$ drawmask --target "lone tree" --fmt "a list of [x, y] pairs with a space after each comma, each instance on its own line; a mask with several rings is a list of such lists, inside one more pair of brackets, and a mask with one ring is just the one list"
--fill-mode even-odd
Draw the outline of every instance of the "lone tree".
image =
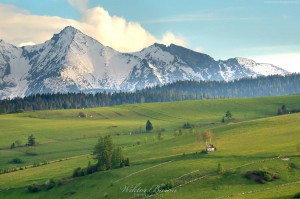
[[33, 146], [37, 143], [35, 143], [35, 139], [33, 135], [34, 134], [32, 134], [28, 136], [28, 141], [27, 145], [29, 146]]
[[146, 124], [146, 131], [148, 132], [153, 130], [153, 126], [151, 122], [150, 121], [149, 119]]
[[208, 139], [211, 143], [212, 133], [212, 131], [208, 130], [206, 130], [206, 131], [201, 133], [202, 137], [202, 140], [205, 140], [206, 144], [207, 146], [207, 143]]
[[206, 140], [205, 141], [207, 147], [207, 145], [208, 139], [211, 143], [211, 139], [213, 135], [213, 134], [211, 130], [207, 130], [201, 133], [199, 133], [195, 136], [197, 136], [197, 142], [198, 140], [201, 144], [201, 149], [202, 147], [202, 141]]
[[226, 111], [225, 116], [228, 120], [232, 119], [232, 115], [231, 111], [227, 110], [229, 111]]

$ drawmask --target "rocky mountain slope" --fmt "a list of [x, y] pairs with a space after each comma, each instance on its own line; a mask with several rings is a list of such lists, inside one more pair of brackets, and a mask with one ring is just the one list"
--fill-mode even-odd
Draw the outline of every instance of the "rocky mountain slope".
[[117, 90], [128, 91], [169, 83], [179, 80], [222, 80], [229, 81], [235, 79], [247, 77], [265, 76], [277, 74], [282, 75], [288, 74], [288, 72], [271, 64], [261, 64], [245, 58], [234, 58], [223, 61], [221, 60], [217, 61], [208, 55], [200, 53], [175, 45], [166, 46], [161, 44], [154, 44], [138, 52], [132, 53], [121, 53], [109, 47], [103, 46], [102, 44], [72, 27], [67, 27], [58, 34], [55, 34], [51, 39], [42, 44], [31, 46], [17, 47], [0, 40], [0, 98], [4, 98], [21, 97], [35, 93], [68, 92], [90, 92], [107, 90], [108, 91], [113, 91]]

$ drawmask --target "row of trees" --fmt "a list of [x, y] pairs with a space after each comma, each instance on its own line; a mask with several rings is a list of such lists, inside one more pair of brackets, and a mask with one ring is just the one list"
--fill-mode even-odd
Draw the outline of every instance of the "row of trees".
[[126, 160], [123, 156], [121, 147], [115, 147], [113, 143], [112, 139], [110, 135], [107, 135], [107, 136], [99, 138], [98, 142], [95, 147], [93, 153], [97, 162], [97, 166], [98, 170], [107, 170], [120, 167], [129, 166], [129, 160], [127, 157]]
[[97, 143], [94, 148], [93, 153], [95, 161], [96, 159], [96, 164], [92, 164], [89, 162], [88, 166], [85, 168], [79, 168], [81, 167], [76, 168], [73, 172], [73, 177], [77, 177], [87, 175], [93, 173], [97, 171], [102, 171], [111, 169], [120, 168], [127, 166], [130, 166], [129, 158], [124, 158], [121, 147], [115, 147], [113, 143], [113, 141], [110, 135], [109, 135], [102, 137], [102, 136], [99, 138]]
[[35, 94], [22, 98], [6, 99], [0, 101], [0, 113], [21, 112], [24, 110], [36, 110], [71, 109], [105, 106], [110, 106], [124, 104], [128, 104], [150, 102], [163, 102], [170, 101], [197, 100], [215, 98], [248, 97], [296, 94], [300, 93], [300, 74], [292, 74], [285, 76], [273, 76], [242, 79], [228, 82], [220, 81], [179, 81], [174, 83], [148, 88], [134, 92], [114, 92], [110, 93], [104, 92], [92, 94], [90, 93], [55, 93]]
[[211, 144], [211, 141], [213, 134], [211, 130], [206, 130], [206, 131], [199, 133], [197, 133], [197, 140], [200, 142], [201, 146], [202, 149], [202, 143], [204, 140], [207, 147], [207, 144], [208, 140]]
[[300, 108], [293, 109], [289, 109], [286, 107], [287, 106], [283, 104], [279, 109], [278, 107], [278, 113], [277, 111], [278, 115], [286, 114], [295, 113], [296, 113], [300, 112]]

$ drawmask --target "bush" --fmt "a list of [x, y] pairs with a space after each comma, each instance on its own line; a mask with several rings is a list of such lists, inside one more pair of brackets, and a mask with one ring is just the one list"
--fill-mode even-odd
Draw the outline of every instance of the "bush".
[[87, 172], [87, 174], [91, 174], [96, 172], [97, 170], [97, 165], [89, 165], [86, 170]]
[[82, 118], [86, 118], [87, 116], [88, 115], [83, 112], [79, 112], [78, 117]]
[[45, 187], [48, 191], [49, 190], [56, 186], [56, 182], [52, 179], [50, 179], [46, 181], [45, 183]]
[[29, 185], [27, 188], [28, 192], [33, 193], [38, 192], [42, 189], [39, 188], [41, 187], [35, 184], [31, 184], [33, 185]]
[[130, 166], [130, 163], [129, 158], [127, 158], [121, 162], [121, 165], [122, 163], [121, 168], [123, 164], [125, 166]]
[[294, 197], [295, 198], [300, 198], [300, 192], [299, 192], [295, 194]]
[[183, 126], [183, 129], [188, 129], [192, 128], [192, 125], [191, 124], [187, 122], [187, 124], [186, 122]]
[[16, 147], [18, 147], [22, 146], [22, 141], [21, 140], [17, 140], [14, 142]]
[[19, 164], [24, 163], [22, 162], [24, 161], [19, 158], [15, 158], [10, 161], [10, 162], [14, 164]]
[[290, 169], [299, 169], [299, 166], [297, 164], [293, 163], [289, 163], [289, 165], [288, 165]]
[[257, 170], [255, 171], [248, 171], [245, 175], [246, 178], [256, 181], [256, 182], [264, 184], [264, 183], [269, 182], [280, 178], [274, 173], [266, 170]]
[[84, 169], [81, 168], [81, 167], [79, 167], [75, 169], [74, 168], [73, 175], [71, 176], [76, 177], [85, 176], [87, 172], [87, 169], [82, 168]]
[[12, 143], [10, 147], [10, 149], [14, 149], [15, 147], [15, 143]]

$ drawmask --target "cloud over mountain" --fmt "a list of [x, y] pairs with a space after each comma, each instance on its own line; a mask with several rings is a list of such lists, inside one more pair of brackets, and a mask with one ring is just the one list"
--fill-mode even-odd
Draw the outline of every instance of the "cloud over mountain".
[[70, 19], [54, 16], [44, 16], [34, 15], [26, 11], [10, 5], [0, 4], [0, 30], [1, 28], [0, 38], [17, 46], [29, 42], [38, 44], [43, 42], [49, 38], [55, 33], [67, 26], [72, 26], [84, 32], [104, 44], [122, 52], [131, 52], [138, 51], [156, 42], [161, 43], [168, 44], [172, 43], [185, 46], [186, 42], [184, 38], [175, 36], [172, 32], [167, 32], [160, 37], [162, 38], [157, 38], [150, 33], [137, 22], [127, 21], [125, 18], [117, 16], [111, 16], [109, 12], [100, 6], [89, 9], [87, 9], [87, 5], [88, 1], [69, 0], [69, 3], [81, 11], [81, 18], [78, 20]]

